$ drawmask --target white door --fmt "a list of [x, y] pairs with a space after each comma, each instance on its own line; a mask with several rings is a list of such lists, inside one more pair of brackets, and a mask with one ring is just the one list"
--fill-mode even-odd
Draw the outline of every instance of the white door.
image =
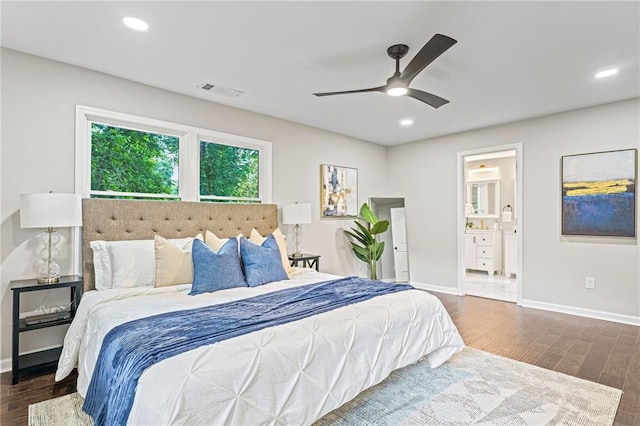
[[408, 264], [408, 258], [406, 238], [405, 208], [391, 208], [390, 211], [394, 261], [396, 282], [407, 282], [409, 279]]
[[465, 233], [464, 251], [465, 255], [465, 269], [476, 269], [477, 263], [476, 236], [472, 233]]

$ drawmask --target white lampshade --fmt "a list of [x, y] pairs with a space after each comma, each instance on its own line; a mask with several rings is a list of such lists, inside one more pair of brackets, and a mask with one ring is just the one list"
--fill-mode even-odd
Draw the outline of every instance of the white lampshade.
[[307, 224], [311, 223], [311, 204], [307, 203], [297, 203], [293, 204], [288, 204], [283, 206], [283, 224]]
[[81, 196], [76, 194], [62, 193], [36, 193], [32, 194], [24, 194], [20, 195], [20, 223], [22, 228], [53, 228], [82, 226]]

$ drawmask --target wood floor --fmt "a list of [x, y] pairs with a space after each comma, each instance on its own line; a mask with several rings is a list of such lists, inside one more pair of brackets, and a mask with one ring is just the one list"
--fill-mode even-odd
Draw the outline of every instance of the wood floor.
[[640, 327], [520, 307], [515, 304], [470, 296], [462, 297], [434, 293], [444, 304], [468, 346], [623, 390], [623, 394], [615, 420], [615, 425], [640, 425]]
[[[640, 327], [626, 325], [519, 307], [514, 304], [469, 296], [460, 297], [434, 293], [442, 300], [468, 346], [617, 388], [624, 391], [615, 421], [616, 425], [640, 425]], [[21, 378], [20, 383], [12, 387], [10, 373], [3, 373], [0, 377], [0, 425], [27, 425], [28, 404], [75, 392], [76, 374], [59, 383], [54, 382], [53, 374]]]

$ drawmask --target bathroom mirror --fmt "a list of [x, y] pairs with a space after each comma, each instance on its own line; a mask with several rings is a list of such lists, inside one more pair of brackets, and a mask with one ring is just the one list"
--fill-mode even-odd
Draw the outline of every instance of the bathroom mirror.
[[467, 183], [466, 210], [466, 217], [471, 218], [498, 218], [500, 209], [500, 187], [499, 180], [492, 180], [488, 181]]

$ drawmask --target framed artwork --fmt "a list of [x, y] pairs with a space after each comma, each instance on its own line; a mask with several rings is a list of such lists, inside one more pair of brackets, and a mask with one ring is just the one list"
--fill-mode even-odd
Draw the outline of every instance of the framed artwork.
[[619, 237], [636, 237], [636, 199], [637, 149], [612, 151], [562, 156], [562, 235], [606, 236]]
[[357, 169], [333, 165], [321, 164], [321, 218], [358, 217], [358, 173]]

